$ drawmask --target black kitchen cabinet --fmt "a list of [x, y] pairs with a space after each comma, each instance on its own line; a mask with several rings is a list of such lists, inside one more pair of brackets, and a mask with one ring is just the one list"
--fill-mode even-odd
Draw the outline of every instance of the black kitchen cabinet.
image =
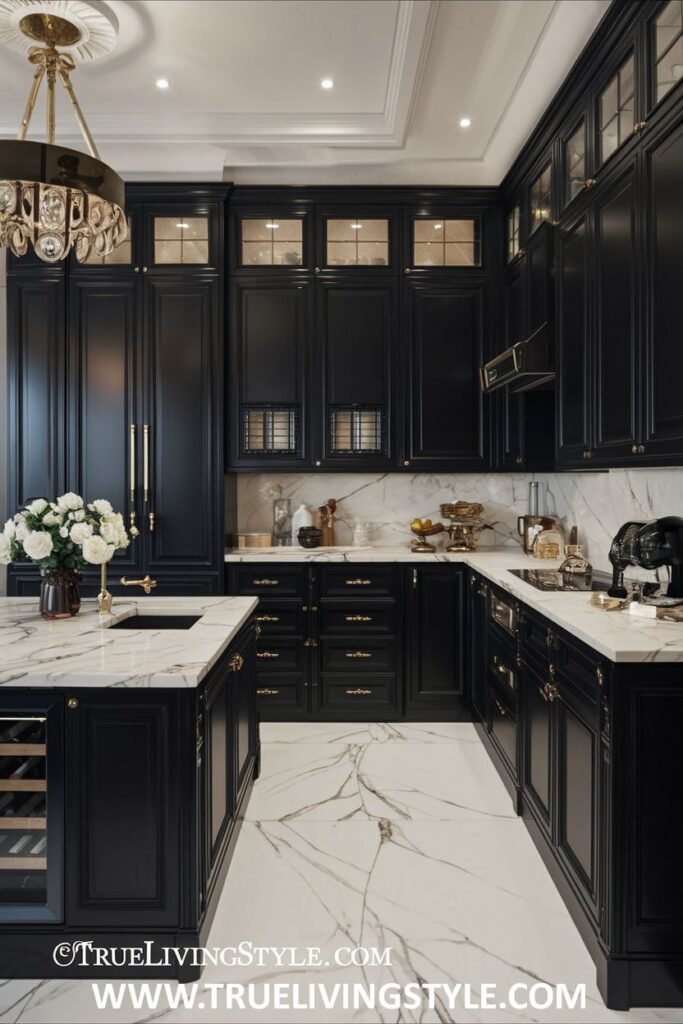
[[547, 681], [528, 663], [522, 667], [522, 698], [524, 710], [523, 717], [522, 790], [535, 812], [542, 828], [551, 836], [551, 793], [553, 782], [552, 747], [552, 705], [549, 701], [546, 686]]
[[584, 467], [587, 456], [591, 449], [591, 340], [589, 331], [590, 247], [590, 233], [588, 215], [586, 208], [557, 230], [557, 321], [556, 364], [557, 426], [557, 463], [560, 468]]
[[485, 721], [486, 715], [486, 698], [488, 651], [487, 636], [487, 607], [488, 585], [484, 579], [476, 573], [470, 571], [468, 575], [469, 583], [469, 604], [467, 617], [468, 629], [468, 667], [470, 700], [475, 717]]
[[[67, 489], [81, 493], [86, 501], [106, 497], [141, 534], [113, 563], [111, 576], [151, 573], [157, 577], [161, 593], [220, 593], [222, 584], [224, 466], [223, 451], [223, 280], [217, 256], [222, 252], [224, 187], [188, 188], [134, 185], [127, 189], [130, 240], [111, 256], [80, 265], [73, 259], [58, 269], [25, 269], [19, 260], [9, 260], [10, 470], [10, 513], [33, 497], [53, 497]], [[36, 593], [40, 584], [35, 568], [24, 565], [9, 568], [9, 593]], [[99, 572], [87, 569], [82, 588], [86, 596], [99, 590]], [[110, 591], [122, 592], [112, 579]]]
[[301, 467], [310, 461], [309, 453], [311, 350], [314, 288], [313, 281], [264, 278], [262, 269], [232, 280], [230, 297], [231, 343], [230, 350], [229, 383], [231, 399], [227, 418], [229, 458], [232, 467]]
[[321, 281], [317, 288], [317, 307], [316, 352], [320, 360], [315, 377], [322, 381], [322, 401], [314, 431], [316, 464], [338, 468], [391, 468], [396, 461], [396, 391], [395, 380], [397, 369], [397, 284], [392, 281], [377, 281], [367, 273], [350, 281], [351, 271], [342, 278]]
[[408, 717], [427, 717], [448, 710], [453, 716], [468, 719], [472, 716], [466, 708], [465, 671], [465, 651], [466, 635], [465, 624], [466, 576], [463, 566], [430, 566], [420, 565], [407, 569], [405, 615], [407, 644], [405, 706]]
[[485, 469], [489, 464], [487, 419], [489, 415], [488, 399], [483, 395], [479, 381], [479, 371], [487, 355], [488, 311], [489, 296], [486, 282], [465, 286], [444, 278], [438, 283], [431, 279], [411, 280], [406, 282], [405, 329], [405, 365], [407, 369], [405, 429], [405, 465], [414, 468], [462, 471]]

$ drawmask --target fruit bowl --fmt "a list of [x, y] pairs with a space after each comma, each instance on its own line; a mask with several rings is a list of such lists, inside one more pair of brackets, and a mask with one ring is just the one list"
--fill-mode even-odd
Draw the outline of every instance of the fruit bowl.
[[433, 553], [437, 550], [434, 545], [427, 542], [425, 538], [444, 532], [445, 528], [442, 523], [431, 524], [431, 520], [423, 520], [416, 519], [410, 524], [411, 531], [415, 534], [418, 539], [411, 542], [411, 550], [416, 553]]

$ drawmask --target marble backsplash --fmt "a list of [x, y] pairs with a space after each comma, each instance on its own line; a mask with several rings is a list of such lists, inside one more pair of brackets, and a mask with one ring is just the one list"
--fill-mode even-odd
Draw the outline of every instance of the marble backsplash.
[[[242, 474], [237, 477], [236, 523], [238, 532], [269, 531], [272, 524], [272, 502], [275, 497], [291, 498], [293, 512], [302, 502], [315, 509], [333, 496], [338, 502], [337, 544], [351, 544], [354, 521], [360, 520], [369, 524], [370, 542], [374, 545], [408, 544], [412, 536], [408, 524], [416, 516], [439, 520], [439, 505], [447, 500], [477, 500], [485, 505], [484, 519], [495, 528], [481, 534], [480, 546], [518, 544], [517, 517], [527, 512], [529, 480], [539, 480], [540, 512], [560, 516], [565, 528], [578, 525], [579, 537], [595, 567], [609, 569], [608, 554], [610, 540], [624, 520], [634, 519], [644, 520], [668, 514], [683, 515], [683, 469], [639, 470], [554, 474], [531, 476], [520, 474], [354, 474]], [[437, 546], [446, 542], [437, 536]]]

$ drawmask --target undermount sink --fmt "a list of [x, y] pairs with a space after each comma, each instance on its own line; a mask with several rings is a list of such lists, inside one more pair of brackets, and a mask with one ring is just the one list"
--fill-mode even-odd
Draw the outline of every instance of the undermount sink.
[[136, 614], [113, 624], [107, 628], [114, 629], [137, 630], [145, 629], [154, 630], [177, 630], [190, 629], [202, 616], [184, 615], [144, 614]]

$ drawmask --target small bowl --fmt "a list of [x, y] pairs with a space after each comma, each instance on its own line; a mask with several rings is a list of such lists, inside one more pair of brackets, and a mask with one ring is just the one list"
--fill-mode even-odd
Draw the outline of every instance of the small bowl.
[[311, 526], [312, 527], [301, 527], [298, 532], [297, 538], [301, 546], [307, 549], [312, 549], [319, 546], [322, 532], [319, 528]]

